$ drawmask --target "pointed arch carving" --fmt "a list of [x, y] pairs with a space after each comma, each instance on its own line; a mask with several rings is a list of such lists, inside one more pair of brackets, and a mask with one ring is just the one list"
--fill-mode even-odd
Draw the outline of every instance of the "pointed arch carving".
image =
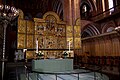
[[102, 33], [108, 32], [107, 31], [108, 27], [110, 30], [110, 27], [112, 32], [112, 27], [114, 29], [116, 27], [114, 21], [110, 21], [106, 23], [104, 23], [104, 25], [102, 27]]

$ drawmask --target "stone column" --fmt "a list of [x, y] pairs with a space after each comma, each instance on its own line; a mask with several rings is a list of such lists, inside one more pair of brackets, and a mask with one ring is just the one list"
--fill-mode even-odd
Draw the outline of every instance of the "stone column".
[[[66, 31], [67, 44], [69, 44], [69, 40], [71, 44], [70, 48], [71, 46], [71, 50], [75, 51], [74, 52], [74, 55], [79, 55], [80, 52], [81, 54], [81, 49], [80, 51], [81, 47], [81, 33], [80, 35], [81, 31], [80, 21], [81, 23], [80, 14], [80, 1], [82, 0], [63, 0], [63, 8], [64, 20], [67, 22]], [[77, 34], [79, 35], [76, 35]]]
[[80, 0], [62, 0], [63, 6], [64, 22], [65, 20], [67, 23], [67, 25], [74, 25], [76, 20], [76, 19], [80, 18]]

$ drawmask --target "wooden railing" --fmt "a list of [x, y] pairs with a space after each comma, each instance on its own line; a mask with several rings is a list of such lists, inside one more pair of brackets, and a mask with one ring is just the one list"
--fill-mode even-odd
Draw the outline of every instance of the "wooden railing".
[[116, 31], [114, 31], [112, 32], [106, 33], [95, 36], [83, 38], [82, 41], [82, 52], [84, 55], [84, 52], [88, 52], [91, 54], [89, 55], [100, 56], [120, 56], [120, 49], [119, 51], [120, 45], [119, 47], [120, 43], [120, 38], [119, 33], [118, 35]]
[[[94, 21], [95, 22], [103, 19], [112, 15], [114, 15], [120, 12], [120, 5], [117, 5], [105, 11], [95, 15], [91, 16], [90, 20]], [[110, 10], [112, 10], [113, 8], [114, 10], [110, 12]]]

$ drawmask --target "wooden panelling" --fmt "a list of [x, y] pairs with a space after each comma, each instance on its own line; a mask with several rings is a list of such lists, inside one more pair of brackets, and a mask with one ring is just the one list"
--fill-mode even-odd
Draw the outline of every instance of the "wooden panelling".
[[92, 38], [82, 39], [82, 50], [83, 54], [85, 52], [90, 52], [91, 55], [96, 56], [120, 56], [120, 49], [119, 51], [120, 47], [120, 43], [119, 36], [120, 38], [119, 34], [118, 36], [117, 33], [112, 33], [114, 34], [109, 34], [100, 36], [92, 37], [94, 38], [90, 37]]

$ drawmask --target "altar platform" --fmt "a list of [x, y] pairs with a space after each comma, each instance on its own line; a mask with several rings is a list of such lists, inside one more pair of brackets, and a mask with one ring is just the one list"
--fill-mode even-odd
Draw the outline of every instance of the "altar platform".
[[[48, 73], [50, 72], [46, 73], [48, 72], [41, 72], [33, 71], [33, 72], [28, 74], [27, 79], [32, 80], [109, 80], [108, 76], [105, 75], [97, 72], [93, 72], [89, 70], [81, 69], [77, 69], [72, 71], [58, 72]], [[19, 80], [26, 80], [25, 77], [26, 79], [26, 75], [22, 74], [21, 75], [21, 79]]]
[[[108, 76], [105, 75], [100, 73], [91, 71], [92, 70], [82, 69], [84, 68], [80, 69], [73, 69], [73, 59], [42, 59], [38, 60], [33, 60], [32, 63], [32, 72], [28, 73], [28, 77], [26, 77], [30, 80], [37, 80], [35, 79], [40, 80], [109, 80]], [[22, 74], [21, 76], [23, 76]]]

